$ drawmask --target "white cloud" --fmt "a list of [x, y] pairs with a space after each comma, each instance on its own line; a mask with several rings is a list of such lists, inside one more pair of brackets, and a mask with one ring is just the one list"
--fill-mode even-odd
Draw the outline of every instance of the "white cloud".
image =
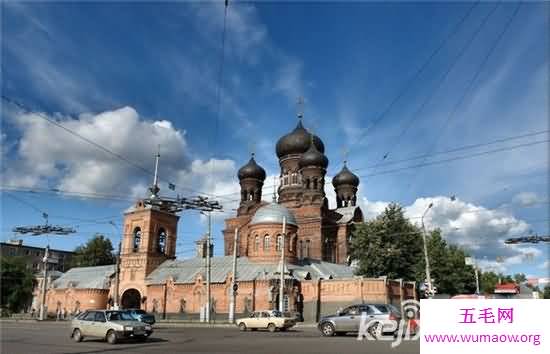
[[541, 201], [542, 199], [538, 197], [536, 193], [532, 192], [520, 192], [513, 197], [513, 202], [521, 206], [531, 206]]
[[[99, 149], [44, 120], [36, 114], [22, 114], [15, 116], [13, 123], [22, 135], [16, 147], [16, 155], [10, 164], [4, 166], [3, 183], [12, 187], [42, 187], [55, 185], [58, 189], [79, 192], [139, 196], [143, 196], [152, 180], [151, 175]], [[160, 167], [161, 187], [164, 193], [171, 192], [167, 189], [166, 180], [175, 183], [181, 195], [195, 195], [199, 192], [214, 194], [225, 194], [235, 191], [235, 162], [229, 159], [193, 160], [189, 155], [185, 131], [176, 129], [168, 120], [147, 120], [142, 117], [130, 106], [97, 114], [82, 114], [77, 119], [61, 116], [55, 116], [56, 120], [65, 127], [140, 166], [152, 173], [154, 166], [154, 156], [160, 144]]]
[[547, 260], [545, 261], [539, 265], [538, 269], [543, 269], [550, 270], [550, 261]]
[[[504, 239], [526, 233], [529, 229], [529, 224], [522, 220], [517, 218], [505, 209], [490, 209], [457, 199], [453, 201], [449, 197], [437, 196], [416, 199], [412, 204], [404, 207], [406, 216], [414, 223], [420, 225], [422, 216], [429, 204], [433, 202], [433, 207], [427, 212], [424, 221], [427, 230], [440, 229], [447, 242], [461, 246], [476, 258], [479, 266], [483, 269], [504, 272], [516, 266], [534, 262], [542, 256], [542, 252], [539, 248], [520, 245], [508, 245], [504, 243]], [[372, 219], [381, 213], [389, 203], [384, 201], [370, 201], [364, 197], [359, 197], [359, 204], [362, 209], [366, 220]]]

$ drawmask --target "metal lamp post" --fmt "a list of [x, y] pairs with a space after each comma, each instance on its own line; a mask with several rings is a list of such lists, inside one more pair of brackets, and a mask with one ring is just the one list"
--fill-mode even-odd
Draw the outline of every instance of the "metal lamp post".
[[422, 229], [423, 244], [425, 261], [425, 268], [427, 284], [428, 289], [427, 294], [428, 298], [432, 298], [434, 294], [433, 293], [433, 288], [431, 278], [429, 261], [427, 245], [426, 236], [426, 231], [424, 222], [424, 218], [428, 211], [433, 207], [433, 203], [430, 203], [424, 212], [421, 219]]

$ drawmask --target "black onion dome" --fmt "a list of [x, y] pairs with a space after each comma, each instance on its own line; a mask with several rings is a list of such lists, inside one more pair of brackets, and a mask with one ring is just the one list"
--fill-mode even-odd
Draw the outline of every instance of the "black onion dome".
[[264, 169], [256, 163], [253, 156], [252, 156], [248, 163], [240, 168], [238, 171], [238, 178], [240, 179], [249, 178], [253, 178], [258, 179], [263, 181], [266, 177], [266, 173]]
[[348, 169], [346, 165], [344, 165], [344, 166], [340, 172], [335, 176], [334, 177], [332, 181], [333, 186], [336, 187], [343, 185], [352, 185], [356, 187], [358, 187], [359, 183], [359, 178]]
[[[292, 154], [301, 154], [307, 151], [310, 145], [310, 139], [311, 141], [310, 133], [305, 129], [300, 120], [298, 124], [292, 132], [285, 135], [279, 139], [276, 145], [276, 153], [279, 158]], [[314, 135], [313, 140], [316, 147], [319, 152], [324, 153], [324, 145], [320, 138]]]
[[318, 151], [315, 145], [310, 143], [310, 147], [302, 156], [299, 162], [299, 165], [301, 168], [309, 166], [314, 166], [321, 167], [326, 169], [328, 165], [328, 158], [322, 153]]

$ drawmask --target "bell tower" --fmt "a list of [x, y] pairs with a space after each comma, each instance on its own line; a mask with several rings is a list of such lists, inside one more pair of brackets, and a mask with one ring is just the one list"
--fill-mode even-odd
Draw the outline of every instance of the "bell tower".
[[[176, 251], [177, 227], [179, 216], [172, 210], [167, 207], [163, 207], [163, 203], [151, 204], [147, 203], [143, 200], [138, 200], [134, 205], [125, 211], [124, 218], [123, 234], [120, 255], [120, 276], [119, 293], [122, 297], [121, 303], [123, 307], [128, 308], [140, 307], [140, 302], [143, 302], [146, 295], [145, 278], [164, 261], [175, 258]], [[159, 190], [157, 174], [159, 153], [156, 157], [155, 176], [153, 185], [150, 189], [151, 193], [150, 199], [157, 199]]]

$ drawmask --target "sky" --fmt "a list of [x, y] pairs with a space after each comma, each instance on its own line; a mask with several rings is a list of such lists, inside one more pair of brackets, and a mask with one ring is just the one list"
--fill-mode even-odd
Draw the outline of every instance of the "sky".
[[[123, 213], [137, 198], [145, 196], [151, 181], [155, 155], [160, 145], [161, 195], [207, 195], [223, 204], [224, 212], [213, 215], [215, 255], [223, 254], [223, 219], [234, 215], [240, 193], [235, 172], [255, 153], [257, 162], [268, 171], [262, 198], [271, 201], [273, 177], [279, 174], [274, 144], [297, 125], [297, 97], [304, 97], [304, 125], [323, 139], [329, 161], [328, 180], [338, 172], [346, 158], [350, 169], [360, 176], [359, 202], [367, 219], [375, 218], [391, 201], [402, 205], [411, 221], [417, 224], [430, 202], [434, 204], [424, 219], [428, 229], [440, 228], [448, 242], [465, 247], [483, 269], [543, 277], [549, 275], [549, 244], [504, 245], [504, 238], [533, 234], [548, 235], [550, 230], [548, 157], [548, 3], [430, 2], [229, 2], [222, 64], [224, 2], [66, 2], [10, 2], [1, 3], [1, 35], [2, 95], [23, 104], [24, 110], [2, 99], [2, 193], [1, 197], [2, 241], [13, 238], [13, 226], [43, 224], [42, 212], [47, 212], [51, 224], [75, 227], [77, 233], [69, 236], [23, 237], [25, 244], [71, 250], [100, 232], [118, 244]], [[177, 258], [193, 257], [194, 243], [206, 230], [206, 218], [197, 212], [185, 211], [178, 224]], [[325, 187], [330, 206], [335, 207], [334, 190], [330, 184]], [[169, 191], [168, 182], [176, 184], [176, 192]], [[75, 137], [66, 128], [86, 139]]]

